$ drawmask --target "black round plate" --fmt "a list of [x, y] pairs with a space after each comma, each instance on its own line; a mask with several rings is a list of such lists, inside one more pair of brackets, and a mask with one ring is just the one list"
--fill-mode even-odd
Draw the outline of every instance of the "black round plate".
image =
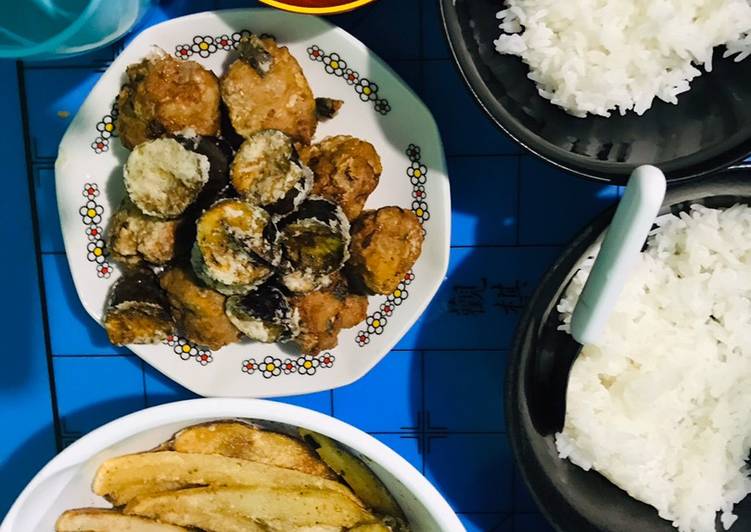
[[[543, 436], [537, 431], [529, 409], [530, 396], [539, 390], [536, 379], [536, 355], [540, 349], [540, 330], [557, 325], [558, 315], [555, 309], [563, 291], [575, 273], [584, 254], [608, 225], [615, 210], [611, 208], [601, 215], [573, 240], [543, 278], [520, 321], [507, 369], [505, 405], [508, 431], [515, 457], [524, 479], [534, 498], [550, 522], [559, 530], [574, 532], [621, 532], [628, 531], [651, 532], [676, 532], [670, 523], [658, 517], [655, 509], [634, 499], [597, 473], [585, 471], [558, 456], [553, 435]], [[732, 168], [714, 177], [676, 186], [668, 191], [660, 214], [685, 210], [692, 204], [698, 203], [715, 208], [725, 208], [737, 203], [751, 203], [751, 165]], [[751, 496], [734, 508], [740, 519], [732, 527], [733, 532], [751, 532]], [[549, 397], [549, 401], [560, 401], [561, 397]]]
[[502, 0], [440, 0], [444, 25], [454, 57], [468, 85], [483, 108], [504, 131], [531, 152], [568, 171], [596, 180], [623, 183], [634, 167], [643, 164], [659, 165], [670, 181], [680, 181], [715, 172], [743, 159], [751, 149], [751, 58], [738, 63], [720, 59], [721, 51], [715, 50], [714, 70], [693, 80], [690, 91], [679, 95], [678, 106], [656, 101], [642, 117], [630, 112], [623, 116], [577, 118], [570, 115], [537, 94], [535, 83], [527, 78], [528, 68], [518, 57], [496, 53], [493, 42], [500, 34], [496, 14], [503, 6]]

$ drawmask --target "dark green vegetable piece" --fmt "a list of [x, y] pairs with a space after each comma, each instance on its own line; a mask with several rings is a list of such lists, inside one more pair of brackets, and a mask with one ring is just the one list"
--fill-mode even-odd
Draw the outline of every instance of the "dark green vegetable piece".
[[153, 272], [139, 269], [127, 273], [114, 285], [104, 317], [104, 325], [111, 342], [117, 345], [159, 343], [174, 331], [174, 325], [166, 298]]
[[228, 299], [225, 308], [225, 312], [232, 323], [251, 339], [267, 343], [289, 341], [299, 333], [299, 327], [294, 317], [294, 312], [285, 295], [278, 287], [267, 284], [245, 295], [239, 296], [233, 296]]
[[316, 109], [316, 113], [319, 119], [320, 120], [331, 119], [338, 113], [344, 102], [341, 100], [323, 97], [319, 97], [315, 99]]
[[239, 42], [237, 48], [240, 59], [248, 63], [262, 78], [270, 70], [273, 65], [273, 57], [266, 49], [261, 39], [256, 34], [250, 34], [242, 37]]

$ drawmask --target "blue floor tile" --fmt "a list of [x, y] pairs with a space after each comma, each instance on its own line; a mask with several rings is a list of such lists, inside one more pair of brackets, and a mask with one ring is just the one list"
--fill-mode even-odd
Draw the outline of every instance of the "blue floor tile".
[[232, 9], [236, 8], [259, 7], [267, 7], [257, 0], [215, 0], [217, 4], [217, 9]]
[[452, 250], [447, 278], [426, 311], [396, 347], [403, 349], [425, 349], [444, 350], [473, 349], [485, 350], [508, 349], [524, 304], [534, 289], [538, 280], [559, 253], [557, 248], [530, 247], [526, 248], [505, 247], [501, 248], [456, 248]]
[[53, 252], [64, 252], [64, 244], [59, 219], [55, 187], [54, 170], [51, 168], [38, 168], [35, 172], [35, 194], [39, 221], [40, 239], [41, 250], [46, 253]]
[[[508, 514], [481, 514], [465, 513], [458, 516], [466, 528], [466, 532], [512, 532], [512, 517]], [[523, 529], [518, 532], [526, 532]]]
[[541, 514], [521, 514], [515, 514], [513, 518], [514, 528], [515, 531], [531, 532], [553, 532], [553, 528]]
[[393, 434], [373, 434], [373, 437], [377, 439], [399, 454], [419, 471], [423, 472], [423, 458], [419, 448], [419, 441], [416, 436]]
[[112, 420], [146, 407], [141, 360], [134, 356], [120, 356], [118, 357], [55, 357], [54, 364], [59, 411], [64, 435], [80, 436]]
[[331, 408], [331, 391], [325, 391], [311, 394], [274, 398], [274, 400], [314, 410], [328, 415], [332, 415]]
[[416, 428], [421, 407], [421, 390], [422, 374], [420, 354], [415, 352], [392, 352], [365, 376], [351, 385], [334, 390], [334, 412], [336, 417], [366, 431], [389, 431], [406, 430], [410, 427]]
[[423, 66], [423, 98], [432, 112], [439, 126], [447, 155], [502, 155], [519, 153], [519, 147], [499, 130], [484, 113], [468, 91], [455, 66], [448, 60], [426, 61]]
[[518, 166], [518, 157], [452, 157], [448, 159], [448, 166], [452, 197], [452, 228], [451, 245], [456, 246], [483, 245], [503, 245], [514, 244], [517, 238]]
[[530, 493], [517, 467], [517, 470], [514, 476], [514, 508], [516, 512], [531, 513], [537, 513], [539, 510]]
[[4, 191], [0, 198], [0, 205], [5, 221], [0, 227], [0, 244], [5, 253], [5, 260], [0, 262], [0, 275], [4, 282], [4, 296], [6, 303], [2, 312], [3, 364], [0, 373], [0, 415], [5, 429], [0, 445], [0, 516], [4, 515], [15, 498], [31, 478], [56, 452], [43, 316], [33, 232], [27, 172], [25, 164], [16, 65], [11, 61], [0, 61], [0, 79], [4, 80], [0, 101], [0, 115], [3, 119], [4, 140], [0, 144], [0, 156], [3, 162]]
[[102, 355], [131, 353], [125, 348], [113, 346], [109, 341], [103, 328], [88, 315], [81, 304], [73, 283], [65, 255], [45, 255], [43, 259], [45, 287], [47, 301], [52, 350], [54, 355], [86, 355], [91, 354]]
[[431, 439], [430, 450], [426, 457], [426, 476], [445, 496], [455, 511], [467, 513], [483, 513], [488, 512], [509, 513], [512, 509], [511, 450], [504, 435], [462, 435], [452, 434], [447, 437]]
[[[25, 70], [25, 82], [26, 96], [29, 103], [28, 116], [32, 158], [35, 161], [42, 159], [54, 159], [57, 154], [58, 145], [65, 131], [86, 97], [102, 74], [85, 69], [41, 69], [41, 70]], [[49, 79], [54, 79], [54, 83], [50, 83]]]
[[590, 182], [580, 178], [575, 178], [536, 158], [524, 155], [521, 160], [521, 169], [523, 177], [520, 184], [520, 204], [525, 207], [520, 213], [520, 243], [530, 245], [564, 244], [574, 237], [577, 233], [597, 215], [615, 202], [619, 193], [618, 187]]
[[414, 59], [420, 58], [420, 33], [419, 0], [402, 0], [394, 1], [378, 1], [349, 13], [327, 17], [330, 22], [341, 27], [354, 35], [380, 57], [387, 60]]
[[422, 94], [422, 80], [419, 69], [419, 63], [415, 61], [401, 61], [396, 60], [392, 61], [389, 61], [388, 66], [390, 66], [405, 82], [418, 96]]
[[92, 69], [104, 69], [115, 57], [120, 44], [114, 43], [111, 45], [82, 54], [67, 58], [62, 59], [39, 61], [29, 61], [23, 63], [27, 69], [53, 69], [63, 67], [73, 67], [77, 68], [88, 67]]
[[185, 388], [171, 380], [144, 362], [144, 382], [146, 397], [146, 406], [151, 406], [178, 401], [198, 398], [199, 396], [191, 392]]
[[505, 431], [505, 422], [503, 402], [503, 385], [507, 354], [503, 351], [487, 352], [466, 351], [462, 352], [424, 351], [425, 377], [425, 407], [430, 414], [431, 426], [456, 431]]
[[439, 0], [421, 0], [422, 4], [422, 29], [423, 55], [424, 59], [450, 59], [451, 53], [446, 38], [440, 13]]

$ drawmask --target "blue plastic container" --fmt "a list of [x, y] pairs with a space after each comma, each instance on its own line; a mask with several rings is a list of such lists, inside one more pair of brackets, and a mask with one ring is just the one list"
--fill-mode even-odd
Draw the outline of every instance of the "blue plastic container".
[[0, 0], [0, 58], [49, 59], [81, 54], [106, 45], [116, 40], [132, 28], [151, 4], [151, 0]]

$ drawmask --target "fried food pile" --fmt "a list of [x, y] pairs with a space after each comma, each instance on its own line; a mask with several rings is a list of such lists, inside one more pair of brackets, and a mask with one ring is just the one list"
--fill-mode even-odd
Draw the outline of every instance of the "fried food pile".
[[110, 252], [125, 272], [113, 289], [103, 320], [110, 339], [115, 344], [157, 343], [176, 333], [197, 344], [215, 350], [244, 338], [260, 342], [294, 342], [303, 353], [314, 354], [337, 345], [339, 332], [366, 319], [369, 294], [390, 294], [420, 255], [424, 233], [414, 213], [397, 207], [364, 210], [367, 199], [376, 188], [383, 170], [378, 153], [370, 142], [346, 135], [329, 137], [311, 145], [318, 120], [334, 118], [342, 101], [315, 97], [299, 65], [287, 48], [270, 39], [249, 35], [240, 40], [236, 56], [221, 79], [198, 63], [156, 53], [127, 68], [127, 79], [118, 96], [119, 111], [117, 127], [124, 146], [131, 151], [122, 171], [127, 196], [108, 227]]
[[379, 479], [364, 463], [326, 436], [302, 429], [294, 435], [271, 431], [239, 420], [224, 420], [187, 427], [151, 451], [110, 458], [100, 465], [92, 483], [92, 491], [112, 503], [112, 508], [84, 508], [65, 511], [57, 520], [55, 532], [171, 532], [195, 530], [211, 532], [262, 531], [266, 532], [325, 531], [388, 532], [408, 532], [409, 528], [401, 508]]

